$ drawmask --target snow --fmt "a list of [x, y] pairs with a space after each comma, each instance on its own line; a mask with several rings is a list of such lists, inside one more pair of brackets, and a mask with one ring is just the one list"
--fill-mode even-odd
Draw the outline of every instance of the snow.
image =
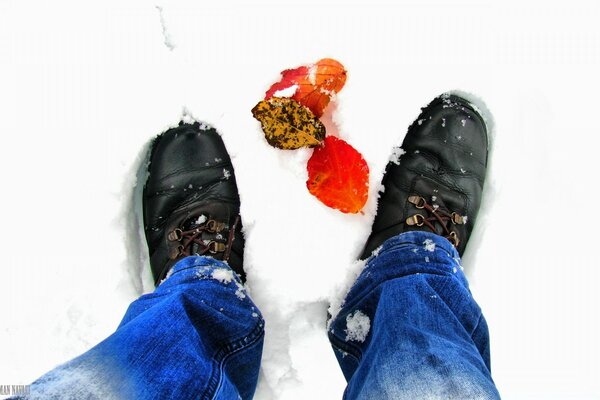
[[296, 92], [299, 86], [295, 84], [287, 88], [279, 90], [273, 93], [273, 97], [292, 97]]
[[[114, 331], [130, 302], [153, 288], [139, 214], [148, 143], [154, 135], [183, 120], [204, 122], [217, 128], [230, 151], [241, 196], [246, 249], [247, 291], [266, 319], [266, 341], [257, 399], [341, 398], [345, 383], [326, 338], [327, 310], [335, 314], [364, 263], [355, 261], [370, 230], [382, 174], [394, 147], [400, 145], [408, 126], [418, 117], [420, 108], [441, 92], [456, 89], [477, 103], [494, 131], [491, 160], [483, 206], [462, 264], [491, 328], [493, 377], [505, 399], [591, 399], [600, 393], [597, 362], [600, 357], [597, 287], [600, 272], [590, 252], [577, 252], [580, 242], [597, 236], [598, 214], [558, 226], [552, 218], [575, 198], [594, 198], [598, 196], [595, 140], [600, 132], [589, 120], [596, 114], [596, 95], [599, 91], [600, 27], [596, 21], [600, 6], [594, 1], [552, 2], [483, 1], [458, 3], [433, 1], [321, 1], [248, 3], [236, 0], [198, 2], [189, 0], [152, 3], [142, 1], [60, 2], [0, 1], [0, 121], [4, 140], [0, 150], [3, 222], [0, 291], [0, 384], [26, 384], [53, 366], [87, 350]], [[268, 147], [250, 111], [282, 71], [326, 57], [336, 58], [348, 68], [348, 80], [329, 113], [338, 126], [337, 134], [362, 152], [370, 167], [370, 196], [363, 215], [345, 215], [325, 207], [306, 191], [306, 164], [311, 151], [285, 152]], [[518, 225], [511, 216], [522, 214], [526, 201], [537, 203], [529, 225]], [[31, 237], [30, 214], [43, 215], [45, 235]]]
[[[238, 299], [243, 300], [247, 297], [246, 291], [243, 285], [239, 281], [235, 279], [234, 273], [232, 270], [223, 268], [216, 268], [212, 273], [210, 277], [218, 281], [223, 284], [228, 284], [233, 281], [236, 285], [236, 289], [235, 294]], [[198, 272], [198, 277], [204, 280], [204, 275]]]
[[245, 291], [241, 287], [236, 290], [235, 295], [241, 300], [245, 299], [247, 297]]
[[433, 252], [435, 251], [436, 245], [431, 239], [426, 239], [423, 243], [423, 247], [426, 251]]
[[160, 23], [162, 28], [162, 32], [164, 39], [164, 43], [167, 48], [171, 51], [173, 51], [176, 47], [168, 31], [163, 13], [163, 8], [158, 5], [154, 7], [158, 10], [159, 14]]
[[372, 251], [371, 256], [372, 257], [373, 257], [377, 256], [380, 252], [383, 246], [380, 246], [378, 247], [374, 250]]
[[345, 330], [346, 336], [345, 340], [347, 341], [364, 342], [370, 330], [371, 324], [370, 318], [361, 311], [357, 309], [355, 312], [348, 315], [346, 319], [346, 328]]
[[312, 64], [309, 69], [309, 73], [308, 78], [309, 76], [309, 81], [312, 85], [316, 85], [316, 80], [317, 66], [316, 64]]
[[220, 269], [215, 269], [211, 275], [212, 279], [218, 280], [222, 283], [226, 284], [231, 282], [234, 278], [234, 274], [232, 270], [223, 268], [218, 268]]
[[395, 163], [393, 164], [399, 165], [400, 163], [400, 157], [406, 152], [400, 147], [393, 147], [392, 150], [391, 154], [389, 158], [389, 161]]

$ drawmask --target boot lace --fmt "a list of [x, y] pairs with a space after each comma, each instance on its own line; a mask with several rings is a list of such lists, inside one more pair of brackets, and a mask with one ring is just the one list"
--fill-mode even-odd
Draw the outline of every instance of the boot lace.
[[[177, 244], [171, 247], [169, 256], [173, 260], [181, 257], [193, 255], [217, 254], [223, 253], [223, 261], [227, 261], [230, 255], [236, 229], [240, 219], [239, 214], [230, 229], [226, 223], [210, 219], [200, 223], [192, 223], [188, 229], [184, 228], [186, 224], [181, 228], [176, 228], [168, 233], [167, 238], [170, 242], [177, 242]], [[203, 238], [203, 233], [207, 233], [210, 238]], [[226, 239], [224, 235], [227, 235]]]
[[454, 247], [458, 248], [460, 243], [460, 239], [457, 232], [451, 228], [455, 225], [464, 225], [466, 222], [466, 217], [462, 216], [455, 212], [451, 212], [435, 204], [429, 204], [424, 197], [414, 195], [409, 197], [408, 201], [420, 210], [424, 210], [426, 214], [418, 213], [408, 217], [405, 224], [412, 226], [426, 226], [434, 233], [439, 234], [439, 230], [436, 228], [436, 224], [442, 228], [443, 236], [451, 242]]

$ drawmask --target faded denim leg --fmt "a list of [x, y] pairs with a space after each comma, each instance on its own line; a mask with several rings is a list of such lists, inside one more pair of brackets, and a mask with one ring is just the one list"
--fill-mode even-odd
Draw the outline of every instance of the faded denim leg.
[[414, 231], [401, 234], [386, 241], [376, 254], [372, 256], [347, 296], [341, 310], [331, 323], [328, 334], [334, 351], [348, 383], [344, 399], [499, 399], [499, 394], [491, 377], [488, 327], [481, 311], [472, 296], [456, 250], [445, 238], [431, 233]]
[[30, 399], [42, 399], [251, 399], [256, 388], [264, 338], [264, 322], [260, 313], [249, 297], [236, 276], [227, 264], [212, 258], [193, 256], [179, 261], [173, 268], [169, 277], [152, 293], [143, 296], [131, 304], [117, 330], [109, 337], [87, 352], [47, 373], [32, 384]]

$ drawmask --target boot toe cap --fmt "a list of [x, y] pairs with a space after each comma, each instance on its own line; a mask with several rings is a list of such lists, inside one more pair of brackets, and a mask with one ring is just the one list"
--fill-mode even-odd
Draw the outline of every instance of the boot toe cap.
[[465, 100], [457, 96], [450, 95], [436, 98], [431, 104], [424, 108], [420, 116], [411, 126], [402, 147], [409, 154], [423, 154], [423, 160], [428, 160], [434, 170], [458, 174], [465, 174], [474, 175], [483, 181], [487, 164], [488, 148], [487, 128], [480, 114]]

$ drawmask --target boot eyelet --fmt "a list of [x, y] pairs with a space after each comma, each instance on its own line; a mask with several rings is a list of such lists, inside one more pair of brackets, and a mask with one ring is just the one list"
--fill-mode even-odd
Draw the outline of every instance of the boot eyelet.
[[447, 238], [451, 243], [454, 247], [458, 248], [460, 241], [456, 232], [455, 231], [451, 231]]
[[172, 248], [170, 252], [169, 257], [172, 261], [173, 260], [177, 259], [180, 255], [182, 255], [184, 250], [184, 246], [180, 244], [180, 245], [177, 246]]
[[463, 217], [457, 213], [455, 212], [454, 211], [451, 215], [452, 221], [455, 225], [456, 224], [460, 225], [464, 223]]
[[182, 230], [178, 228], [176, 228], [176, 229], [170, 232], [169, 233], [167, 237], [169, 241], [180, 241], [182, 238]]
[[419, 214], [416, 214], [406, 219], [406, 223], [411, 226], [414, 225], [418, 226], [422, 226], [424, 223], [424, 219], [423, 215]]
[[225, 251], [226, 246], [222, 243], [214, 241], [210, 241], [207, 246], [210, 253], [213, 254], [214, 254]]
[[426, 202], [425, 198], [424, 198], [420, 196], [409, 196], [408, 201], [414, 205], [418, 209], [423, 209], [425, 206]]
[[224, 230], [226, 226], [226, 224], [225, 223], [213, 220], [209, 220], [206, 224], [207, 228], [208, 231], [212, 233], [218, 233]]
[[216, 221], [212, 220], [210, 220], [206, 222], [206, 226], [208, 231], [212, 233], [213, 232], [215, 232], [215, 229]]

